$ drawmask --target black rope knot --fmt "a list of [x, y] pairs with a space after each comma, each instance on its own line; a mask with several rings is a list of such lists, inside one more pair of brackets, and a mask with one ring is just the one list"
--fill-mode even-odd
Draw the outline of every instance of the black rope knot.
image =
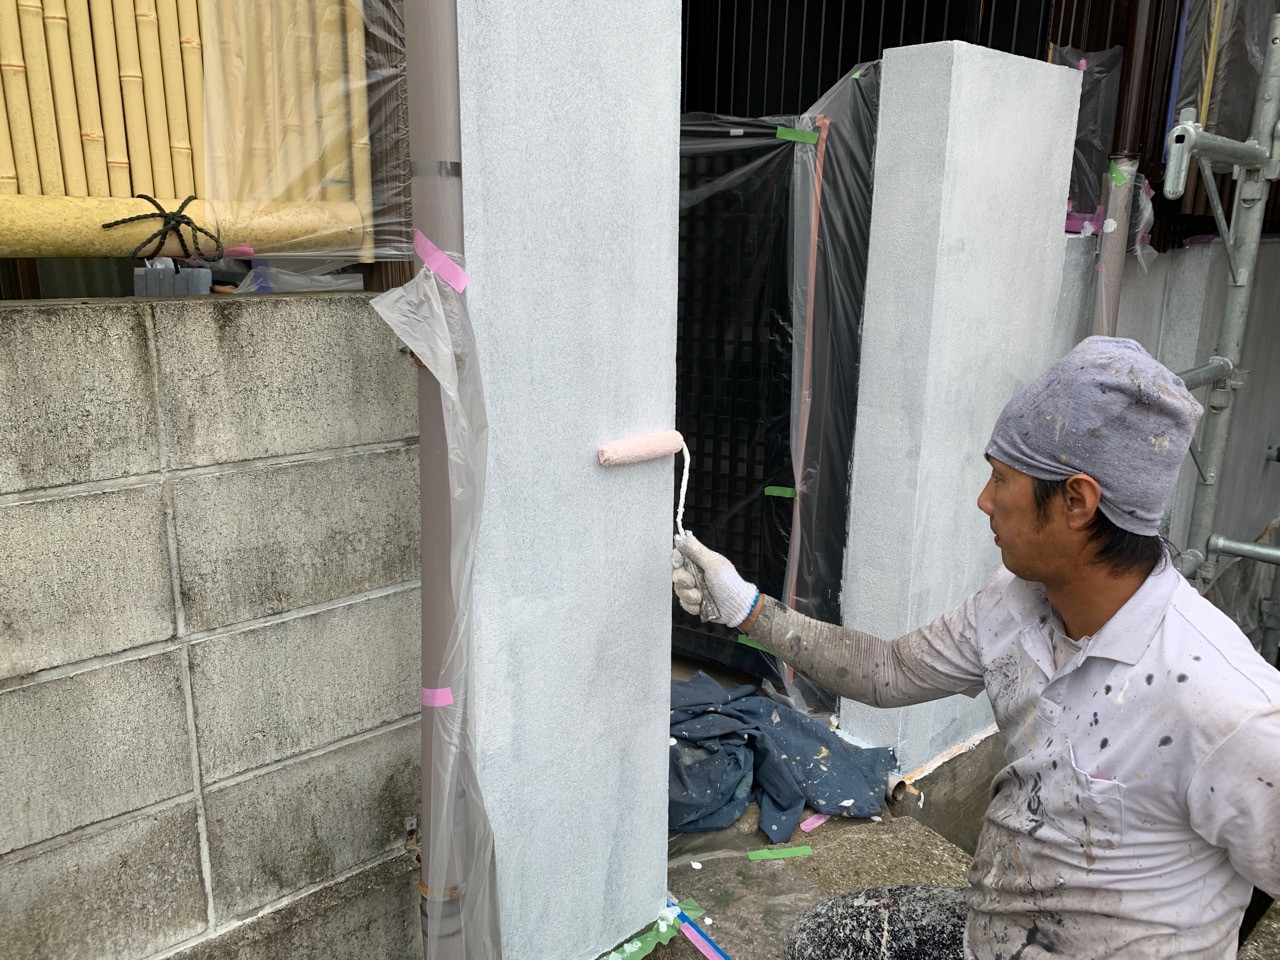
[[[187, 227], [191, 232], [195, 253], [203, 259], [221, 259], [224, 247], [219, 237], [194, 222], [184, 211], [196, 197], [188, 196], [175, 211], [168, 213], [156, 199], [144, 194], [139, 194], [135, 198], [148, 201], [158, 212], [142, 214], [102, 224], [102, 228], [107, 229], [149, 219], [162, 219], [161, 227], [134, 248], [130, 256], [136, 258], [142, 257], [142, 250], [156, 240], [156, 247], [146, 258], [158, 257], [163, 248], [166, 236], [171, 232], [175, 234], [185, 257], [190, 258], [192, 254], [181, 231], [180, 227]], [[214, 241], [216, 258], [206, 257], [200, 245], [199, 238], [200, 233]]]

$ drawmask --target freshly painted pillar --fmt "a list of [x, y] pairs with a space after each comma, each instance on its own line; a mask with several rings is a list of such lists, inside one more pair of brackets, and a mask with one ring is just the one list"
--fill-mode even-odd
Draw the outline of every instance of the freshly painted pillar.
[[[1075, 344], [1076, 321], [1055, 322], [1065, 254], [1063, 226], [1080, 85], [1079, 72], [956, 42], [892, 49], [884, 59], [849, 525], [842, 606], [847, 625], [893, 637], [931, 620], [983, 586], [1000, 564], [986, 517], [975, 505], [989, 470], [981, 455], [1005, 401]], [[915, 707], [880, 710], [845, 700], [841, 725], [854, 739], [896, 748], [903, 771], [913, 770], [991, 723], [990, 708], [984, 696], [973, 700], [958, 696]]]
[[519, 960], [575, 960], [595, 957], [655, 920], [665, 892], [670, 630], [670, 553], [674, 514], [672, 459], [605, 470], [596, 463], [596, 446], [620, 436], [674, 426], [677, 257], [680, 10], [678, 0], [639, 0], [624, 8], [582, 0], [458, 0], [465, 244], [471, 282], [468, 298], [485, 387], [489, 425], [487, 488], [474, 576], [477, 739], [480, 778], [495, 837], [504, 955]]

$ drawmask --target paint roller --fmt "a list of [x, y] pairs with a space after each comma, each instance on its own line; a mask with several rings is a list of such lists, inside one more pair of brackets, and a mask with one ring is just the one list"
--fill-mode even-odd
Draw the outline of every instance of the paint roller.
[[[685, 535], [683, 516], [690, 471], [690, 453], [681, 433], [675, 430], [632, 435], [608, 443], [598, 448], [598, 460], [602, 467], [621, 466], [650, 461], [683, 452], [684, 463], [678, 503], [675, 518], [676, 533], [675, 542], [677, 546]], [[714, 619], [718, 613], [706, 588], [701, 570], [686, 558], [683, 566], [693, 577], [703, 598], [703, 620]]]

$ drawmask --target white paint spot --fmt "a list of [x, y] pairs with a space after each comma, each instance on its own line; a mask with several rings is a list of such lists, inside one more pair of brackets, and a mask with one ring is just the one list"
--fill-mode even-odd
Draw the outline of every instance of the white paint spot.
[[870, 819], [874, 822], [882, 822], [882, 817], [878, 816], [872, 816]]
[[713, 919], [707, 915], [702, 918], [705, 925], [709, 926], [713, 924]]
[[669, 745], [673, 746], [677, 744], [677, 742], [676, 738], [672, 737], [669, 740]]
[[1086, 221], [1082, 226], [1080, 232], [1080, 237], [1088, 237], [1093, 235], [1095, 231], [1092, 222]]
[[698, 870], [702, 869], [702, 863], [698, 861], [691, 861], [691, 865], [693, 869]]
[[844, 807], [851, 807], [854, 803], [854, 799], [848, 799], [840, 802], [839, 806]]
[[1169, 437], [1162, 435], [1154, 435], [1149, 437], [1149, 441], [1154, 450], [1158, 453], [1165, 453], [1169, 450], [1170, 442]]
[[1112, 218], [1108, 218], [1104, 220], [1103, 227], [1103, 233], [1110, 233], [1115, 231], [1117, 227], [1117, 222]]

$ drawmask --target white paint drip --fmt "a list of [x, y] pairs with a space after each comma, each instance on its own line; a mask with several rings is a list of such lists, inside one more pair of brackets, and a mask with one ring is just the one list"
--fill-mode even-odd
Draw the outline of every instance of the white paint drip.
[[702, 863], [698, 861], [691, 861], [691, 867], [696, 870], [702, 869]]
[[690, 473], [690, 453], [686, 443], [682, 443], [683, 460], [684, 460], [679, 500], [676, 515], [676, 527], [678, 533], [682, 538], [684, 534], [683, 517]]

